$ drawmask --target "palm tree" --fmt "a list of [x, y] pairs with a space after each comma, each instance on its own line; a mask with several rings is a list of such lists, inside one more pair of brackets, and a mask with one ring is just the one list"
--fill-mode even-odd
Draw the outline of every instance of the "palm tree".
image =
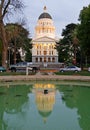
[[72, 33], [72, 37], [73, 47], [74, 59], [73, 57], [73, 62], [76, 66], [77, 60], [77, 59], [76, 55], [77, 51], [80, 47], [79, 46], [79, 41], [77, 37], [77, 28], [75, 28]]

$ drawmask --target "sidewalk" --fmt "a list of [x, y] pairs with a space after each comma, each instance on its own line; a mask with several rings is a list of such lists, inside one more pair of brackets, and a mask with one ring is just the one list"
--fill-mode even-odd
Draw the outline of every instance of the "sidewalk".
[[23, 75], [9, 76], [0, 76], [0, 80], [1, 82], [4, 81], [8, 82], [11, 81], [54, 81], [67, 80], [72, 81], [70, 80], [77, 81], [89, 81], [90, 83], [90, 76], [70, 76], [66, 75], [68, 76], [62, 75], [56, 75], [52, 73], [49, 73], [44, 75], [40, 72], [36, 73], [36, 75]]

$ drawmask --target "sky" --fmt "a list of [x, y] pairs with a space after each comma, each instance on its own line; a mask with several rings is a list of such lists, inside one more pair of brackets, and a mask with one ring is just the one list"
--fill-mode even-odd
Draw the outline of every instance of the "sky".
[[[51, 15], [54, 22], [54, 24], [56, 28], [56, 35], [57, 37], [61, 37], [62, 29], [65, 29], [65, 26], [71, 23], [77, 23], [75, 24], [79, 23], [78, 18], [79, 18], [80, 10], [82, 10], [84, 6], [88, 6], [90, 4], [90, 0], [21, 0], [24, 2], [25, 8], [23, 9], [23, 13], [22, 17], [25, 19], [26, 23], [26, 28], [29, 30], [31, 38], [32, 37], [34, 37], [35, 26], [36, 26], [38, 18], [39, 17], [42, 12], [43, 14], [43, 7], [46, 6], [47, 8], [47, 12]], [[19, 17], [21, 17], [20, 15]]]

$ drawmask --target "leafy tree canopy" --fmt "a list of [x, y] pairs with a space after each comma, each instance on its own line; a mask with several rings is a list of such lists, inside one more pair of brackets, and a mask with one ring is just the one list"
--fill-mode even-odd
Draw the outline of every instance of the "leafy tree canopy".
[[32, 39], [28, 38], [29, 33], [27, 29], [26, 29], [21, 25], [17, 23], [13, 24], [15, 23], [9, 23], [11, 24], [7, 24], [5, 27], [6, 33], [7, 33], [8, 45], [10, 49], [10, 50], [14, 50], [14, 63], [14, 65], [16, 61], [15, 60], [16, 59], [18, 59], [16, 56], [17, 53], [19, 53], [18, 49], [22, 48], [22, 49], [25, 53], [30, 52], [31, 47], [32, 48], [31, 40]]
[[76, 58], [76, 44], [78, 41], [76, 37], [76, 31], [77, 25], [73, 23], [69, 24], [68, 24], [64, 30], [63, 28], [62, 34], [63, 38], [61, 39], [57, 45], [57, 48], [56, 46], [59, 56], [59, 61], [70, 62], [72, 62], [72, 59], [75, 58]]
[[81, 44], [82, 49], [85, 51], [86, 55], [90, 55], [90, 5], [87, 6], [89, 7], [83, 7], [83, 8], [80, 13], [79, 18], [80, 24], [78, 26], [78, 38]]
[[73, 42], [72, 35], [74, 31], [74, 29], [75, 29], [77, 25], [73, 23], [69, 24], [68, 24], [65, 29], [63, 29], [62, 33], [63, 39], [63, 43], [66, 44], [72, 44]]

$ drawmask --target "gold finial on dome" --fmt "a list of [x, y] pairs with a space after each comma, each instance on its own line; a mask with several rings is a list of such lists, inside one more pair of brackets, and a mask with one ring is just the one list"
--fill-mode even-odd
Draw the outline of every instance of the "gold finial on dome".
[[45, 7], [44, 5], [44, 11], [48, 10], [47, 9], [46, 5]]

